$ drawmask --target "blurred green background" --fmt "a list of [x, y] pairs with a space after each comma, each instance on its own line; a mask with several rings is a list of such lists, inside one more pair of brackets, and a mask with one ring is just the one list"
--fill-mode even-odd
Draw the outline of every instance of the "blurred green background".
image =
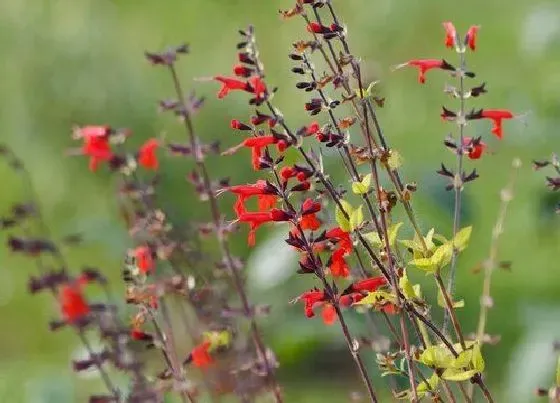
[[[489, 382], [498, 402], [530, 402], [535, 387], [552, 383], [555, 359], [551, 344], [560, 333], [559, 218], [553, 214], [554, 195], [544, 187], [544, 175], [531, 171], [530, 160], [548, 157], [560, 148], [560, 2], [537, 0], [446, 2], [431, 0], [334, 0], [348, 28], [353, 51], [362, 58], [367, 80], [381, 79], [380, 92], [388, 100], [379, 117], [392, 145], [403, 154], [405, 178], [420, 183], [415, 205], [424, 231], [433, 226], [446, 236], [451, 232], [452, 194], [443, 191], [444, 182], [434, 173], [442, 160], [453, 167], [453, 156], [442, 147], [442, 139], [453, 126], [442, 123], [438, 115], [442, 104], [452, 104], [441, 91], [447, 76], [430, 71], [425, 86], [418, 85], [415, 70], [390, 71], [391, 66], [413, 58], [444, 56], [453, 64], [456, 55], [444, 48], [441, 21], [452, 20], [463, 33], [470, 24], [481, 24], [478, 51], [468, 55], [469, 66], [479, 75], [473, 84], [486, 80], [490, 93], [468, 105], [511, 109], [527, 119], [506, 122], [502, 142], [491, 139], [489, 122], [472, 124], [470, 135], [483, 135], [492, 153], [475, 164], [482, 177], [464, 192], [464, 223], [474, 224], [473, 243], [460, 259], [457, 294], [468, 301], [460, 315], [466, 333], [475, 329], [482, 278], [469, 270], [487, 256], [491, 229], [497, 213], [500, 189], [506, 183], [514, 156], [524, 162], [500, 247], [500, 259], [513, 261], [512, 272], [495, 272], [492, 295], [496, 306], [490, 311], [489, 333], [503, 336], [499, 345], [485, 348]], [[174, 120], [157, 112], [156, 101], [173, 95], [168, 75], [144, 62], [143, 50], [157, 50], [185, 41], [191, 43], [192, 53], [179, 64], [185, 85], [208, 97], [206, 106], [196, 119], [197, 130], [207, 139], [220, 139], [225, 146], [238, 143], [228, 126], [229, 119], [247, 117], [246, 97], [235, 94], [220, 103], [214, 98], [218, 85], [190, 79], [230, 73], [235, 57], [236, 30], [254, 23], [269, 81], [280, 88], [274, 100], [293, 127], [307, 122], [302, 106], [307, 97], [295, 89], [287, 55], [294, 40], [308, 36], [300, 19], [281, 21], [276, 10], [292, 6], [290, 1], [223, 0], [21, 0], [0, 2], [0, 139], [19, 153], [31, 172], [48, 225], [57, 236], [80, 231], [86, 236], [84, 246], [67, 251], [69, 261], [77, 268], [84, 264], [101, 267], [114, 281], [113, 288], [120, 292], [119, 269], [128, 241], [113, 198], [115, 182], [105, 170], [91, 174], [84, 159], [64, 157], [65, 149], [73, 146], [70, 135], [72, 125], [101, 124], [132, 128], [134, 144], [163, 133], [170, 139], [181, 141], [184, 134]], [[246, 251], [244, 231], [235, 242], [236, 253], [249, 257], [248, 272], [253, 300], [274, 305], [271, 316], [262, 322], [265, 332], [281, 361], [280, 378], [285, 381], [288, 402], [349, 401], [349, 392], [360, 387], [338, 329], [303, 317], [301, 307], [288, 305], [287, 301], [314, 283], [294, 277], [295, 259], [281, 243], [282, 233], [260, 231], [256, 250]], [[0, 250], [0, 402], [84, 402], [86, 391], [99, 389], [98, 380], [72, 374], [68, 359], [81, 351], [70, 331], [50, 335], [46, 325], [55, 310], [47, 296], [30, 297], [25, 291], [28, 275], [35, 270], [28, 261]], [[184, 220], [206, 214], [206, 207], [197, 202], [184, 178], [190, 163], [175, 159], [163, 161], [163, 204], [172, 217]], [[254, 177], [244, 152], [237, 156], [212, 160], [212, 173], [231, 176], [233, 183], [248, 182]], [[0, 212], [4, 212], [24, 194], [20, 182], [1, 164]], [[326, 158], [331, 170], [338, 170], [337, 158]], [[282, 259], [270, 259], [270, 250], [281, 254]], [[380, 386], [386, 383], [376, 376], [375, 383]], [[365, 356], [373, 367], [372, 355]]]

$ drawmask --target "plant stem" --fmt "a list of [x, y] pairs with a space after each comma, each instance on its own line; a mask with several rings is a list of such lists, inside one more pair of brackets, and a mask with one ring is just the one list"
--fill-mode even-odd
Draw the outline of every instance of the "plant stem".
[[183, 112], [183, 120], [186, 132], [192, 149], [195, 156], [195, 162], [203, 181], [204, 186], [209, 200], [212, 219], [221, 252], [228, 270], [233, 281], [235, 289], [241, 301], [245, 316], [249, 318], [251, 335], [258, 357], [264, 364], [266, 371], [268, 380], [276, 403], [283, 403], [283, 398], [273, 370], [270, 364], [264, 343], [261, 337], [259, 329], [248, 299], [241, 276], [234, 261], [229, 245], [228, 241], [222, 230], [222, 221], [220, 212], [216, 198], [212, 188], [210, 177], [205, 163], [203, 157], [198, 157], [198, 142], [184, 96], [175, 66], [170, 63], [169, 68], [179, 104]]
[[[459, 136], [457, 148], [457, 169], [455, 174], [454, 187], [454, 203], [453, 226], [453, 235], [452, 239], [454, 239], [460, 227], [463, 184], [462, 178], [463, 176], [463, 147], [464, 131], [466, 123], [465, 116], [464, 72], [466, 67], [465, 58], [465, 53], [463, 50], [460, 54], [460, 69], [459, 80], [460, 102], [460, 109], [459, 114], [461, 120], [459, 126]], [[453, 297], [455, 285], [456, 270], [458, 255], [458, 251], [453, 244], [452, 257], [447, 287], [450, 296]], [[448, 326], [449, 316], [446, 311], [444, 316], [443, 329], [446, 330]]]

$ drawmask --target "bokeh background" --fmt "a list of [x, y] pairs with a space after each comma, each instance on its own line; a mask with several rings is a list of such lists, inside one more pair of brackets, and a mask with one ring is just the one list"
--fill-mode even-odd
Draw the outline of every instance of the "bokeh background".
[[[514, 156], [523, 161], [500, 249], [500, 259], [514, 262], [511, 272], [496, 271], [492, 290], [495, 306], [490, 313], [489, 332], [503, 337], [498, 345], [485, 348], [489, 382], [498, 402], [531, 402], [534, 387], [551, 384], [556, 358], [551, 344], [560, 333], [559, 221], [553, 212], [555, 196], [545, 188], [543, 174], [532, 171], [530, 160], [543, 158], [560, 149], [560, 5], [557, 1], [533, 0], [446, 2], [431, 0], [355, 0], [334, 2], [348, 28], [353, 51], [362, 58], [368, 80], [382, 80], [378, 90], [388, 101], [379, 116], [392, 145], [403, 155], [405, 177], [420, 184], [415, 204], [424, 231], [434, 226], [447, 236], [451, 230], [452, 195], [443, 191], [443, 180], [434, 173], [441, 161], [452, 163], [453, 156], [442, 147], [442, 140], [450, 128], [438, 117], [441, 105], [450, 102], [441, 91], [446, 78], [443, 74], [430, 72], [425, 86], [418, 85], [414, 70], [391, 71], [391, 66], [412, 58], [445, 56], [452, 64], [456, 55], [444, 48], [441, 21], [452, 20], [463, 33], [470, 24], [481, 24], [478, 51], [468, 55], [469, 64], [491, 91], [472, 106], [507, 107], [527, 118], [505, 123], [505, 137], [500, 143], [491, 137], [489, 123], [477, 123], [471, 127], [472, 135], [483, 135], [492, 153], [475, 164], [482, 177], [464, 192], [463, 222], [474, 225], [473, 241], [459, 262], [458, 293], [468, 304], [459, 314], [467, 332], [475, 330], [482, 276], [472, 274], [470, 269], [487, 256], [492, 226], [498, 210], [500, 188], [505, 185]], [[119, 271], [128, 240], [116, 207], [113, 178], [104, 170], [91, 174], [84, 159], [64, 157], [65, 150], [72, 146], [71, 127], [77, 124], [106, 124], [133, 129], [134, 145], [159, 134], [178, 141], [184, 137], [175, 120], [157, 113], [156, 102], [173, 94], [168, 75], [144, 62], [143, 50], [158, 50], [185, 41], [191, 43], [192, 53], [179, 65], [185, 85], [208, 97], [206, 106], [195, 120], [201, 136], [230, 145], [238, 142], [228, 126], [229, 119], [247, 116], [246, 97], [234, 95], [219, 103], [214, 96], [218, 85], [192, 79], [230, 72], [235, 56], [236, 30], [252, 23], [256, 28], [269, 80], [280, 88], [274, 100], [294, 126], [305, 124], [304, 94], [295, 90], [288, 54], [291, 42], [307, 35], [300, 19], [282, 22], [276, 11], [292, 6], [290, 1], [222, 0], [20, 0], [0, 2], [0, 139], [21, 155], [32, 175], [48, 225], [56, 236], [77, 232], [84, 233], [85, 245], [65, 252], [75, 268], [85, 264], [101, 267], [114, 281], [114, 290], [121, 291]], [[248, 273], [252, 299], [273, 305], [272, 315], [261, 323], [281, 362], [280, 378], [285, 382], [288, 402], [348, 401], [349, 391], [361, 387], [336, 326], [328, 329], [318, 320], [305, 320], [299, 307], [289, 306], [288, 301], [313, 283], [294, 277], [296, 259], [283, 245], [281, 232], [261, 230], [257, 248], [246, 250], [244, 232], [233, 242], [237, 253], [248, 258]], [[55, 311], [48, 297], [30, 297], [25, 290], [28, 276], [34, 269], [30, 262], [0, 250], [0, 402], [78, 402], [101, 385], [96, 377], [77, 376], [70, 371], [69, 358], [81, 352], [71, 332], [48, 334], [47, 323]], [[162, 199], [171, 217], [182, 221], [206, 213], [184, 180], [189, 163], [176, 159], [163, 161]], [[231, 176], [233, 182], [250, 181], [253, 176], [245, 155], [212, 160], [212, 173]], [[25, 193], [22, 186], [4, 165], [0, 165], [0, 212], [4, 212]], [[333, 173], [339, 169], [336, 158], [325, 159]], [[351, 317], [354, 326], [360, 326], [360, 317]], [[377, 376], [375, 384], [385, 385]]]

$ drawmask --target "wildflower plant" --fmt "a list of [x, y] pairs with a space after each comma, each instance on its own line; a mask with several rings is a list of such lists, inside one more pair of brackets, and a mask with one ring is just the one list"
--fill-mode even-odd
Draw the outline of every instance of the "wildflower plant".
[[[156, 136], [130, 151], [131, 130], [101, 125], [76, 126], [72, 137], [83, 144], [68, 154], [86, 156], [92, 173], [105, 168], [118, 178], [118, 200], [131, 243], [123, 265], [123, 301], [131, 306], [122, 315], [112, 303], [90, 304], [83, 288], [108, 285], [99, 271], [88, 268], [71, 276], [58, 249], [49, 237], [42, 239], [30, 234], [9, 237], [9, 248], [40, 260], [44, 254], [52, 255], [61, 271], [46, 270], [29, 282], [32, 293], [48, 288], [59, 303], [62, 316], [51, 324], [51, 328], [72, 327], [87, 346], [84, 329], [97, 328], [108, 347], [99, 353], [88, 347], [89, 360], [75, 364], [76, 370], [97, 366], [110, 393], [105, 397], [93, 396], [91, 402], [158, 402], [173, 394], [184, 402], [198, 402], [204, 393], [214, 400], [229, 393], [245, 403], [263, 395], [278, 403], [286, 400], [277, 376], [279, 362], [261, 332], [260, 323], [271, 308], [253, 303], [245, 285], [244, 258], [235, 256], [229, 241], [241, 233], [250, 248], [260, 243], [262, 228], [274, 225], [282, 227], [285, 241], [298, 257], [297, 275], [314, 279], [314, 288], [304, 287], [284, 299], [310, 319], [321, 316], [316, 326], [337, 326], [370, 402], [379, 402], [383, 394], [374, 388], [372, 364], [376, 364], [382, 377], [388, 377], [394, 398], [412, 401], [474, 401], [478, 392], [489, 402], [495, 401], [485, 382], [484, 346], [495, 339], [486, 333], [492, 271], [507, 264], [499, 261], [497, 245], [512, 196], [513, 178], [501, 194], [501, 206], [484, 272], [481, 309], [477, 331], [467, 335], [455, 312], [469, 302], [455, 297], [455, 276], [461, 252], [467, 249], [474, 229], [461, 222], [462, 192], [479, 177], [475, 164], [488, 153], [488, 136], [506, 140], [504, 121], [520, 116], [506, 109], [478, 108], [473, 104], [489, 90], [485, 83], [469, 84], [477, 76], [467, 68], [467, 56], [477, 49], [479, 26], [473, 24], [462, 37], [451, 22], [443, 22], [444, 46], [455, 53], [457, 60], [416, 58], [396, 66], [394, 70], [417, 69], [419, 84], [428, 84], [430, 76], [442, 71], [456, 81], [443, 89], [457, 104], [442, 108], [441, 119], [456, 126], [442, 142], [455, 156], [454, 168], [444, 161], [437, 173], [448, 181], [444, 187], [454, 193], [453, 227], [449, 229], [421, 228], [413, 201], [420, 187], [402, 174], [402, 156], [392, 147], [380, 121], [385, 100], [375, 92], [376, 82], [365, 83], [360, 58], [351, 51], [347, 28], [330, 0], [297, 0], [293, 7], [279, 12], [285, 23], [299, 24], [304, 35], [288, 52], [292, 72], [298, 79], [295, 88], [307, 97], [300, 106], [309, 118], [299, 126], [287, 118], [273, 100], [278, 89], [268, 80], [254, 27], [240, 30], [232, 71], [219, 71], [202, 86], [216, 85], [216, 98], [222, 103], [233, 97], [246, 100], [249, 111], [225, 124], [219, 141], [207, 144], [196, 130], [195, 116], [206, 102], [194, 94], [185, 95], [178, 63], [190, 52], [187, 44], [145, 54], [148, 63], [169, 74], [173, 97], [159, 102], [159, 110], [177, 117], [183, 141], [175, 143]], [[190, 169], [186, 177], [201, 203], [207, 205], [207, 218], [189, 222], [187, 230], [179, 232], [158, 201], [157, 190], [165, 156], [181, 158]], [[234, 154], [244, 157], [257, 176], [256, 180], [212, 178], [209, 167], [216, 158], [231, 159]], [[160, 353], [163, 367], [151, 373], [133, 351], [121, 352], [133, 343]], [[115, 386], [103, 364], [106, 360], [133, 379], [126, 391]], [[349, 180], [337, 184], [322, 156], [333, 154]], [[28, 215], [24, 205], [2, 220], [2, 228], [17, 228]], [[369, 334], [361, 335], [347, 320], [348, 311], [355, 311], [366, 324], [384, 324], [368, 327]], [[493, 124], [487, 136], [473, 137], [471, 123], [486, 118]], [[17, 171], [22, 169], [18, 159], [7, 149], [1, 150]], [[559, 167], [555, 160], [535, 163], [538, 168]], [[368, 362], [364, 351], [375, 350], [376, 363]], [[426, 276], [429, 283], [415, 284], [417, 275]], [[555, 178], [546, 178], [555, 191]], [[440, 312], [445, 317], [442, 324], [437, 322]], [[395, 379], [406, 379], [406, 388]], [[386, 336], [390, 343], [376, 343]]]

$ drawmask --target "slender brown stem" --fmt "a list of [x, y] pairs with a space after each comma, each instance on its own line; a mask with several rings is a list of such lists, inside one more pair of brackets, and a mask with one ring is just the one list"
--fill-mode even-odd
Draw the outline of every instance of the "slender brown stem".
[[[459, 132], [457, 150], [457, 170], [455, 174], [454, 187], [454, 203], [453, 226], [453, 240], [459, 230], [461, 218], [461, 211], [463, 184], [462, 178], [463, 166], [463, 147], [464, 131], [466, 123], [465, 116], [464, 72], [466, 67], [465, 55], [464, 51], [460, 53], [460, 71], [459, 78], [460, 106], [459, 115], [461, 120], [459, 124]], [[458, 255], [458, 251], [453, 245], [451, 265], [450, 268], [447, 289], [452, 299], [454, 293], [456, 272]], [[447, 328], [449, 315], [446, 311], [444, 318], [444, 330]]]
[[170, 63], [169, 68], [179, 104], [183, 112], [183, 120], [186, 132], [190, 142], [195, 158], [195, 162], [202, 178], [205, 189], [209, 200], [212, 219], [221, 252], [226, 266], [233, 281], [234, 287], [241, 301], [245, 316], [249, 318], [251, 335], [258, 357], [264, 364], [273, 395], [276, 403], [282, 403], [283, 401], [279, 385], [274, 374], [274, 370], [271, 365], [268, 359], [268, 355], [248, 299], [241, 276], [237, 268], [232, 255], [228, 241], [222, 228], [222, 219], [206, 165], [202, 156], [199, 157], [197, 152], [198, 142], [189, 112], [186, 104], [178, 75], [174, 65]]
[[440, 272], [435, 272], [434, 277], [438, 286], [439, 290], [443, 296], [448, 314], [449, 314], [456, 335], [461, 345], [463, 350], [465, 350], [466, 346], [464, 338], [461, 327], [456, 315], [451, 298], [446, 290]]

